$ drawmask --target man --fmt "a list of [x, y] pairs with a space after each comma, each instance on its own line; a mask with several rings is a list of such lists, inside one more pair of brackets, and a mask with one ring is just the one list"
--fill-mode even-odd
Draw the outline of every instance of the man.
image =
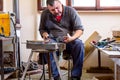
[[[66, 52], [70, 54], [71, 54], [73, 61], [73, 68], [71, 72], [71, 80], [80, 80], [82, 74], [82, 70], [84, 54], [84, 46], [81, 40], [77, 38], [79, 38], [82, 35], [84, 30], [82, 24], [81, 26], [81, 21], [79, 16], [77, 12], [71, 7], [66, 6], [62, 5], [62, 3], [58, 0], [48, 0], [46, 1], [47, 7], [47, 9], [42, 12], [41, 17], [39, 30], [41, 35], [45, 41], [51, 41], [51, 39], [57, 42], [62, 42], [66, 43]], [[53, 57], [51, 55], [51, 60], [52, 60], [51, 62], [52, 72], [54, 79], [55, 80], [59, 80], [59, 75], [56, 65], [55, 65]]]

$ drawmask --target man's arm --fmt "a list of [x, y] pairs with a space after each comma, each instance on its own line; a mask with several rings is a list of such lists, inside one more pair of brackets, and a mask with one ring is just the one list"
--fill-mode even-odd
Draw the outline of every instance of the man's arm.
[[67, 43], [72, 41], [78, 38], [83, 34], [83, 30], [76, 30], [73, 36], [70, 36], [68, 33], [68, 35], [64, 37], [64, 42]]
[[83, 33], [83, 31], [81, 30], [76, 30], [73, 36], [71, 36], [72, 38], [72, 40], [74, 40], [80, 37]]

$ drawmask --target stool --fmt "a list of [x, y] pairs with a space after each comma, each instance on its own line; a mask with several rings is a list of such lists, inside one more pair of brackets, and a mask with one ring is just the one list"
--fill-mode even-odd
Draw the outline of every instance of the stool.
[[68, 62], [68, 67], [67, 65], [68, 71], [68, 80], [70, 80], [71, 74], [71, 61], [72, 57], [71, 54], [68, 54], [65, 49], [63, 52], [63, 56], [62, 54], [64, 60], [67, 60]]
[[[22, 80], [24, 80], [26, 73], [30, 63], [31, 57], [32, 59], [33, 52], [37, 52], [47, 54], [48, 60], [48, 68], [49, 74], [48, 72], [49, 76], [49, 80], [51, 80], [51, 68], [50, 61], [50, 57], [49, 53], [52, 52], [56, 63], [56, 65], [58, 69], [58, 71], [60, 75], [61, 80], [63, 80], [61, 75], [59, 66], [58, 65], [58, 61], [56, 55], [56, 51], [51, 51], [43, 49], [35, 49], [37, 50], [32, 50], [28, 59], [27, 64], [23, 73], [23, 75], [21, 79]], [[43, 73], [42, 77], [44, 74], [44, 80], [45, 80], [45, 76], [44, 63], [43, 65]], [[41, 79], [41, 78], [40, 77], [40, 79]]]
[[70, 64], [71, 55], [69, 55], [68, 62], [68, 80], [70, 80], [71, 74], [71, 62]]

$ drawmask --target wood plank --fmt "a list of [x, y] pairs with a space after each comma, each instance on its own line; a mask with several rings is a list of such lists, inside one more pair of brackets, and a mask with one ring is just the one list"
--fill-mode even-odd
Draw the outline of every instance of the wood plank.
[[89, 55], [95, 50], [95, 47], [90, 44], [90, 42], [94, 41], [98, 42], [101, 38], [101, 37], [98, 32], [94, 31], [96, 32], [93, 32], [89, 38], [85, 41], [85, 56], [84, 60], [86, 60]]

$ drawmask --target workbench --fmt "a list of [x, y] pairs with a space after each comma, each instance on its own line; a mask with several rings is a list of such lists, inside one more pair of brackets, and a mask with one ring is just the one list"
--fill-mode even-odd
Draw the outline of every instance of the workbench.
[[[60, 70], [59, 63], [58, 65], [58, 60], [56, 55], [56, 51], [60, 50], [59, 51], [61, 52], [66, 49], [66, 47], [65, 43], [44, 43], [44, 41], [35, 41], [27, 40], [26, 45], [27, 49], [31, 49], [31, 52], [28, 59], [27, 64], [23, 73], [21, 80], [24, 80], [25, 78], [26, 73], [30, 63], [30, 61], [34, 52], [39, 52], [39, 54], [42, 53], [47, 54], [48, 58], [48, 66], [49, 76], [49, 80], [53, 79], [51, 77], [51, 69], [50, 58], [50, 54], [48, 53], [53, 53], [53, 56], [55, 60], [58, 71], [60, 75], [61, 80], [63, 80], [62, 77]], [[43, 79], [45, 80], [45, 78]], [[43, 71], [44, 73], [44, 70]]]
[[114, 80], [120, 80], [120, 51], [109, 51], [101, 49], [99, 50], [101, 51], [107, 55], [108, 55], [109, 58], [113, 60], [112, 61], [114, 62]]
[[[120, 51], [118, 50], [107, 50], [104, 48], [95, 47], [98, 49], [98, 50], [106, 54], [114, 63], [114, 80], [120, 80]], [[120, 49], [120, 44], [118, 44], [118, 45]], [[117, 45], [117, 44], [116, 43], [116, 45]]]

